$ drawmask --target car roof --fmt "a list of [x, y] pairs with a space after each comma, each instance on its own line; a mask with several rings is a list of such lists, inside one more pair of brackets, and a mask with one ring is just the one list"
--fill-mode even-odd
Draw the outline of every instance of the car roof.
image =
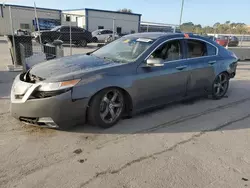
[[104, 31], [108, 30], [109, 31], [113, 31], [110, 29], [99, 29], [92, 32], [99, 31]]
[[138, 33], [126, 35], [125, 34], [124, 38], [146, 38], [154, 40], [156, 39], [165, 38], [174, 38], [185, 37], [189, 37], [195, 39], [201, 39], [207, 41], [208, 41], [208, 38], [198, 35], [188, 34], [188, 36], [186, 36], [186, 33], [175, 33], [159, 32], [147, 32], [143, 33]]
[[169, 36], [176, 37], [180, 37], [184, 35], [179, 33], [174, 33], [158, 32], [146, 32], [142, 33], [138, 33], [126, 35], [123, 37], [134, 38], [142, 38], [157, 39], [161, 37]]

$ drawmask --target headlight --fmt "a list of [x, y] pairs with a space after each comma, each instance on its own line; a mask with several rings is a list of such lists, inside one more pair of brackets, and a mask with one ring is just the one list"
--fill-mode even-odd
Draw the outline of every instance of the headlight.
[[40, 91], [54, 91], [67, 89], [72, 87], [76, 85], [80, 80], [81, 79], [75, 79], [77, 80], [72, 80], [60, 82], [52, 83], [41, 83], [41, 86], [37, 89]]

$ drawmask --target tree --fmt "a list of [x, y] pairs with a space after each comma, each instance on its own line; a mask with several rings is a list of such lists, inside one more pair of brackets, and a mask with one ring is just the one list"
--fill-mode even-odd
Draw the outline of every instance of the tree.
[[183, 23], [180, 27], [182, 32], [191, 32], [199, 34], [215, 33], [220, 34], [245, 34], [250, 33], [247, 28], [246, 24], [242, 23], [237, 23], [229, 21], [227, 21], [223, 24], [217, 22], [212, 26], [214, 27], [208, 26], [203, 27], [199, 24], [194, 24], [193, 22], [189, 22]]
[[196, 32], [194, 31], [195, 29], [193, 22], [185, 22], [187, 23], [183, 23], [180, 27], [183, 32]]
[[123, 8], [124, 9], [119, 9], [118, 12], [132, 13], [132, 10], [131, 9]]
[[220, 24], [221, 23], [217, 22], [212, 26], [215, 28], [217, 28]]

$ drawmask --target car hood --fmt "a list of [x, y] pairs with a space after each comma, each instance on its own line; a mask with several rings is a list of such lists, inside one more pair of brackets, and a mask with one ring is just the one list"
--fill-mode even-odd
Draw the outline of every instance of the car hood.
[[74, 56], [70, 56], [58, 59], [52, 60], [42, 63], [36, 65], [30, 69], [29, 74], [39, 77], [40, 80], [55, 81], [59, 81], [79, 78], [85, 74], [89, 72], [96, 71], [96, 70], [105, 69], [111, 67], [118, 66], [121, 64], [110, 61], [106, 61], [106, 60], [89, 55], [72, 55]]

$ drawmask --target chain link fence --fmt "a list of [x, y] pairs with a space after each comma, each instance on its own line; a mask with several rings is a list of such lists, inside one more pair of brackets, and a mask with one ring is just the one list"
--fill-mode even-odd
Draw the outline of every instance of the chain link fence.
[[[10, 52], [13, 63], [15, 67], [24, 66], [31, 66], [38, 63], [42, 62], [55, 57], [56, 53], [55, 51], [55, 47], [50, 46], [45, 43], [41, 43], [40, 41], [35, 38], [34, 34], [37, 30], [36, 26], [38, 21], [35, 17], [36, 17], [35, 10], [27, 9], [26, 8], [27, 14], [33, 14], [34, 19], [32, 20], [32, 24], [27, 24], [27, 19], [23, 14], [23, 10], [17, 7], [13, 7], [9, 6], [9, 18], [10, 22], [7, 26], [11, 32], [7, 36], [7, 38], [9, 45]], [[23, 67], [25, 69], [29, 67]]]
[[[119, 18], [115, 17], [94, 16], [85, 15], [81, 13], [77, 14], [68, 12], [60, 13], [60, 19], [52, 22], [43, 19], [42, 15], [53, 14], [45, 10], [40, 10], [38, 15], [35, 8], [33, 9], [30, 8], [26, 10], [28, 14], [33, 15], [32, 23], [27, 24], [27, 18], [22, 15], [24, 10], [17, 7], [9, 7], [9, 14], [10, 20], [9, 25], [5, 25], [10, 28], [11, 33], [8, 38], [9, 40], [11, 56], [15, 65], [22, 65], [22, 61], [28, 64], [34, 64], [58, 57], [74, 55], [75, 54], [83, 54], [92, 51], [105, 44], [123, 36], [129, 34], [141, 32], [169, 32], [173, 33], [177, 32], [181, 32], [178, 25], [140, 21], [140, 19], [130, 19], [120, 16]], [[230, 37], [235, 36], [237, 40], [237, 45], [234, 47], [250, 47], [250, 35], [224, 34], [208, 33], [208, 35], [218, 38], [222, 36]], [[59, 42], [62, 41], [62, 46]], [[16, 37], [10, 37], [14, 35]]]

